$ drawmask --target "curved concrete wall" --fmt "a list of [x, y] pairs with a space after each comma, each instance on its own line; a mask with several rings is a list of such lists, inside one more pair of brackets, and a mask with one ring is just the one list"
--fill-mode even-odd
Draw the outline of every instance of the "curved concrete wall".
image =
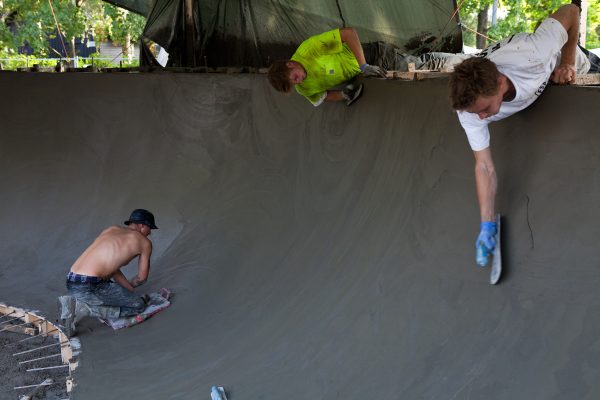
[[474, 265], [474, 242], [478, 226], [472, 155], [455, 115], [449, 109], [445, 80], [413, 82], [367, 80], [363, 98], [354, 106], [326, 105], [315, 109], [297, 95], [282, 96], [271, 91], [263, 76], [182, 74], [38, 74], [0, 73], [0, 168], [1, 206], [0, 253], [0, 300], [53, 314], [56, 296], [64, 292], [64, 277], [73, 261], [106, 225], [121, 223], [133, 208], [143, 207], [155, 212], [159, 229], [150, 236], [155, 244], [150, 279], [143, 291], [167, 286], [176, 293], [172, 307], [144, 324], [116, 333], [91, 320], [82, 325], [83, 349], [74, 399], [136, 398], [159, 399], [208, 398], [211, 385], [225, 386], [231, 399], [383, 398], [592, 399], [600, 395], [597, 333], [600, 328], [600, 276], [597, 258], [600, 207], [598, 88], [551, 87], [531, 109], [492, 126], [492, 144], [499, 175], [498, 209], [506, 216], [504, 244], [507, 273], [498, 287], [488, 285], [489, 272]]

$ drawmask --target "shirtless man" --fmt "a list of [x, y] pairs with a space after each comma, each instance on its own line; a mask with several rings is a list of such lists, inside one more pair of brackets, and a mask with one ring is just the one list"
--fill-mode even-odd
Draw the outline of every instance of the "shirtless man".
[[[76, 323], [86, 316], [105, 318], [116, 318], [132, 316], [141, 313], [146, 305], [144, 299], [135, 294], [134, 288], [142, 284], [148, 279], [152, 244], [148, 237], [153, 229], [157, 229], [153, 214], [143, 209], [136, 209], [131, 214], [130, 218], [124, 222], [127, 227], [112, 226], [104, 230], [76, 261], [71, 268], [66, 283], [69, 295], [59, 297], [60, 317], [65, 328], [65, 332], [69, 337], [74, 333]], [[139, 257], [137, 274], [129, 281], [120, 269], [136, 257]]]

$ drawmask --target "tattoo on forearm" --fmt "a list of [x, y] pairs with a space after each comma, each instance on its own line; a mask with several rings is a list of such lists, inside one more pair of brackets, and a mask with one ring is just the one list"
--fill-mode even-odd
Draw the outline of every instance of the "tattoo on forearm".
[[140, 279], [137, 275], [131, 279], [131, 282], [130, 282], [133, 287], [137, 287], [145, 283], [147, 281]]

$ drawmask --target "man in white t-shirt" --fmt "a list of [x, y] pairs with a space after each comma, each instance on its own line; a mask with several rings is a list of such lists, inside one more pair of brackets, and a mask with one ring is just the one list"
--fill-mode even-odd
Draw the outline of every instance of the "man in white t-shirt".
[[587, 73], [590, 68], [590, 63], [584, 53], [578, 47], [580, 9], [575, 4], [564, 5], [543, 22], [533, 34], [517, 34], [484, 50], [476, 57], [470, 58], [455, 67], [450, 79], [450, 96], [452, 104], [465, 131], [475, 156], [475, 175], [481, 218], [481, 229], [476, 242], [478, 264], [485, 265], [487, 261], [487, 254], [492, 252], [495, 246], [495, 236], [497, 229], [495, 218], [494, 203], [497, 187], [497, 179], [490, 149], [488, 124], [505, 118], [531, 105], [545, 89], [549, 79], [558, 84], [568, 84], [574, 82], [577, 73]]

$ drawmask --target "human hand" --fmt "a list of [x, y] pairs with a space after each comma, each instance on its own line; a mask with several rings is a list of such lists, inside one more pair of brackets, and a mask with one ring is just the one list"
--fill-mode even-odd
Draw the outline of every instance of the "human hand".
[[561, 85], [566, 84], [570, 84], [575, 83], [576, 74], [576, 68], [571, 64], [560, 64], [553, 72], [551, 76], [551, 80], [555, 83]]
[[478, 237], [476, 241], [476, 258], [477, 264], [484, 267], [487, 263], [488, 254], [493, 252], [496, 242], [495, 236], [497, 232], [497, 224], [493, 222], [486, 221], [481, 223], [481, 229]]
[[363, 76], [367, 77], [371, 77], [386, 78], [386, 70], [376, 65], [362, 64], [360, 67]]

